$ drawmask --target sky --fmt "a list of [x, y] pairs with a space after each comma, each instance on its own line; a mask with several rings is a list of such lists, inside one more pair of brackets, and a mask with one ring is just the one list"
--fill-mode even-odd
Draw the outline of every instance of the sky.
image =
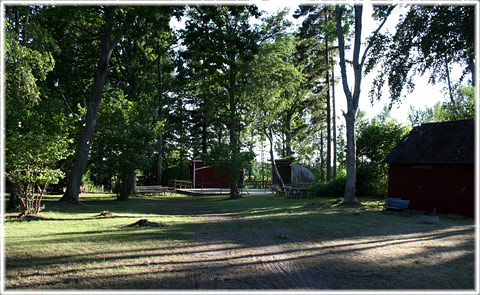
[[[402, 123], [409, 124], [408, 115], [411, 106], [417, 109], [424, 109], [427, 107], [432, 107], [438, 101], [442, 102], [446, 100], [443, 89], [447, 85], [442, 83], [435, 85], [428, 84], [429, 73], [427, 72], [424, 76], [420, 76], [414, 80], [416, 85], [415, 90], [399, 103], [394, 104], [391, 111], [391, 116]], [[376, 101], [372, 104], [368, 95], [369, 90], [378, 71], [375, 71], [363, 77], [362, 82], [361, 94], [359, 101], [359, 109], [366, 113], [366, 118], [372, 118], [379, 114], [383, 110], [384, 106], [389, 104], [390, 100], [387, 93], [380, 101]], [[289, 15], [292, 15], [302, 1], [297, 1], [293, 0], [285, 1], [260, 0], [255, 2], [260, 9], [266, 11], [270, 14], [277, 11], [279, 8], [286, 7], [290, 9]], [[363, 26], [362, 39], [365, 40], [378, 26], [376, 22], [371, 18], [372, 10], [372, 6], [364, 1], [363, 18]], [[341, 116], [343, 109], [346, 113], [346, 101], [341, 80], [339, 80], [335, 86], [336, 104], [336, 115]], [[382, 31], [388, 30], [393, 31], [401, 12], [397, 7], [393, 14], [389, 18]], [[460, 67], [452, 67], [452, 76], [455, 81], [460, 77], [461, 71]], [[353, 71], [350, 70], [348, 78], [350, 87], [353, 87]], [[340, 68], [337, 64], [335, 68], [335, 77], [340, 77]], [[352, 59], [352, 51], [346, 53], [346, 59]], [[340, 117], [340, 122], [343, 123], [344, 119]], [[364, 46], [361, 51], [363, 54]]]

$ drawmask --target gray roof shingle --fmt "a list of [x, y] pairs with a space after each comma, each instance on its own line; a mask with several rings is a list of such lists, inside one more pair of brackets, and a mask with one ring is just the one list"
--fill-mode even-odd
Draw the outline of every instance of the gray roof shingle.
[[475, 146], [474, 142], [475, 134], [475, 127], [474, 120], [463, 120], [457, 121], [421, 124], [421, 126], [414, 127], [395, 147], [382, 163], [412, 164], [416, 163], [421, 164], [438, 164], [440, 163], [473, 164], [475, 159]]

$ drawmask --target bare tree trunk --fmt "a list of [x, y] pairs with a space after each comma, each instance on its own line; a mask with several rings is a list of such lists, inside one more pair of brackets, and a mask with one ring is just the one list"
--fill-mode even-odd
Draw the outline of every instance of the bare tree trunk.
[[354, 49], [353, 56], [354, 82], [354, 91], [352, 95], [348, 83], [346, 70], [345, 57], [345, 45], [341, 20], [342, 14], [338, 5], [335, 8], [336, 16], [337, 35], [339, 47], [340, 63], [343, 87], [347, 101], [347, 111], [344, 115], [346, 121], [347, 137], [347, 153], [346, 157], [347, 167], [347, 178], [345, 188], [344, 203], [350, 204], [355, 202], [356, 168], [355, 131], [355, 118], [358, 107], [358, 100], [360, 92], [360, 88], [362, 75], [362, 64], [359, 64], [359, 53], [361, 42], [362, 18], [361, 20], [363, 6], [359, 5], [354, 5], [355, 17], [355, 26]]
[[448, 88], [449, 92], [450, 100], [452, 104], [456, 102], [455, 101], [453, 97], [451, 84], [450, 75], [449, 67], [448, 64], [446, 56], [445, 59], [444, 57], [446, 70]]
[[85, 171], [95, 129], [97, 116], [99, 111], [101, 100], [103, 96], [103, 90], [106, 80], [108, 72], [108, 66], [113, 49], [123, 37], [123, 33], [119, 35], [113, 40], [111, 40], [111, 28], [113, 21], [113, 17], [116, 7], [110, 6], [105, 8], [104, 22], [105, 22], [103, 35], [101, 39], [101, 53], [94, 79], [92, 93], [88, 104], [84, 127], [80, 141], [77, 149], [66, 192], [65, 192], [60, 201], [72, 203], [78, 203], [78, 196], [81, 183], [81, 179]]
[[158, 153], [157, 162], [157, 184], [161, 184], [162, 182], [163, 163], [163, 136], [161, 133], [158, 138], [158, 145], [157, 149]]
[[[342, 20], [342, 12], [339, 6], [335, 5], [337, 35], [338, 41], [342, 82], [343, 88], [347, 102], [347, 113], [343, 114], [346, 122], [347, 136], [347, 153], [346, 157], [347, 163], [347, 179], [345, 189], [344, 203], [350, 204], [356, 202], [355, 197], [356, 173], [356, 158], [355, 135], [355, 123], [361, 89], [362, 75], [362, 71], [368, 51], [371, 46], [371, 43], [368, 44], [360, 60], [360, 53], [362, 26], [362, 21], [363, 5], [354, 5], [354, 24], [355, 28], [354, 35], [354, 42], [352, 63], [354, 74], [354, 82], [353, 95], [349, 87], [346, 70], [345, 53], [345, 45], [341, 20]], [[374, 38], [386, 22], [388, 14], [373, 34]]]
[[235, 72], [231, 67], [230, 72], [229, 94], [230, 106], [230, 157], [231, 161], [230, 170], [230, 198], [235, 199], [242, 197], [240, 196], [238, 188], [238, 183], [239, 173], [236, 172], [237, 167], [235, 167], [234, 157], [236, 157], [239, 151], [236, 133], [236, 122], [235, 118], [236, 112], [236, 101], [235, 97], [236, 81], [236, 74]]
[[[331, 153], [332, 155], [331, 146], [331, 115], [330, 92], [330, 81], [329, 72], [327, 69], [326, 73], [326, 77], [327, 95], [326, 99], [327, 105], [326, 103], [327, 109], [327, 143], [326, 141], [327, 147], [326, 166], [327, 182], [331, 182]], [[325, 57], [328, 65], [329, 57], [329, 51], [328, 40], [329, 39], [325, 38]], [[325, 26], [327, 26], [327, 13], [325, 13]]]
[[347, 203], [355, 203], [356, 175], [356, 167], [355, 132], [355, 113], [345, 113], [346, 127], [347, 147], [346, 160], [346, 164], [347, 176], [345, 189], [344, 202]]
[[336, 139], [337, 141], [336, 120], [336, 113], [335, 106], [336, 108], [335, 101], [335, 83], [334, 72], [334, 68], [332, 65], [332, 109], [333, 113], [332, 116], [333, 140], [332, 138], [333, 144], [333, 179], [336, 179], [337, 167], [337, 144]]
[[323, 135], [323, 131], [321, 131], [320, 134], [320, 169], [321, 167], [320, 174], [320, 179], [323, 184], [325, 179], [324, 174], [324, 169], [323, 171], [324, 165], [324, 144]]
[[[161, 120], [163, 115], [162, 109], [163, 105], [162, 96], [164, 91], [163, 82], [163, 78], [161, 66], [161, 55], [159, 55], [157, 59], [157, 90], [158, 92], [156, 98], [159, 98], [154, 100], [154, 107], [157, 108], [158, 119], [156, 120], [157, 122]], [[158, 140], [158, 145], [157, 150], [158, 154], [157, 161], [157, 184], [161, 184], [162, 180], [163, 164], [163, 135], [159, 133]], [[158, 42], [156, 45], [157, 51], [160, 52], [160, 48]]]

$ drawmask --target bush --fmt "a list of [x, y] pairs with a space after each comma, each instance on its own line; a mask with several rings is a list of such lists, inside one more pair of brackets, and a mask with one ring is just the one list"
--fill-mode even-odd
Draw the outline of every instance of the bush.
[[328, 183], [325, 183], [317, 182], [313, 185], [311, 190], [315, 193], [316, 197], [343, 197], [344, 195], [345, 185], [346, 181], [346, 177], [340, 177], [338, 178], [333, 180]]
[[387, 196], [388, 184], [388, 167], [384, 164], [377, 165], [375, 164], [365, 164], [361, 163], [357, 165], [356, 194], [360, 196], [366, 196], [380, 198], [384, 198]]

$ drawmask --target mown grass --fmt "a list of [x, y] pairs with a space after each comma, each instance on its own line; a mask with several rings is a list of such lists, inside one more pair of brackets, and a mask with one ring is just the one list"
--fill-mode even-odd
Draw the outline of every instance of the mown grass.
[[[35, 289], [39, 288], [66, 289], [133, 289], [137, 288], [170, 289], [197, 288], [185, 284], [185, 277], [198, 276], [211, 270], [211, 264], [222, 264], [223, 272], [230, 272], [234, 282], [239, 269], [252, 271], [249, 281], [253, 282], [260, 276], [250, 267], [253, 253], [266, 250], [270, 255], [259, 254], [256, 259], [288, 253], [290, 259], [298, 259], [310, 273], [319, 275], [329, 288], [361, 289], [368, 288], [473, 289], [474, 228], [472, 219], [461, 219], [442, 216], [439, 224], [418, 224], [418, 215], [384, 214], [378, 211], [376, 200], [363, 198], [361, 207], [340, 207], [337, 198], [290, 199], [273, 196], [249, 196], [236, 200], [230, 200], [225, 196], [188, 196], [169, 194], [162, 196], [136, 196], [127, 201], [116, 201], [114, 195], [100, 194], [83, 194], [81, 198], [82, 205], [70, 206], [56, 202], [60, 196], [47, 196], [40, 220], [20, 221], [8, 214], [5, 225], [6, 289]], [[136, 228], [128, 225], [145, 218], [160, 224], [156, 227]], [[219, 282], [210, 286], [222, 288], [257, 288], [238, 279], [237, 284], [227, 286]], [[103, 211], [108, 211], [115, 216], [111, 218], [95, 217]], [[328, 271], [319, 272], [319, 264]], [[285, 288], [280, 284], [268, 288]], [[229, 259], [231, 253], [237, 253], [235, 258]]]

